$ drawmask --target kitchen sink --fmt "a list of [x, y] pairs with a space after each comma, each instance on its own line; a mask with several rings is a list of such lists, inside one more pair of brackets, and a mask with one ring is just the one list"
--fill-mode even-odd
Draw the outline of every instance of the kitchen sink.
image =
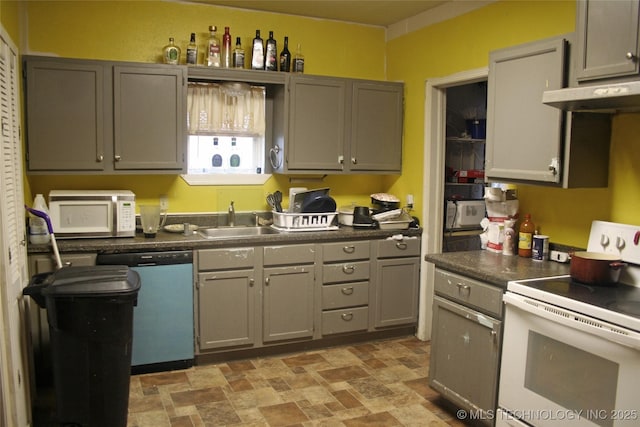
[[233, 238], [266, 235], [271, 234], [278, 234], [278, 231], [270, 227], [264, 226], [257, 227], [255, 226], [236, 226], [232, 227], [220, 227], [202, 228], [198, 229], [198, 233], [203, 237], [209, 239]]

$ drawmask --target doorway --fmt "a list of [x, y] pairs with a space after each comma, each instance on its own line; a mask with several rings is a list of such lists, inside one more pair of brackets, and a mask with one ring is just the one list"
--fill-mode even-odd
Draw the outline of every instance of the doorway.
[[[423, 192], [422, 197], [425, 202], [423, 206], [422, 217], [425, 223], [422, 239], [422, 253], [441, 253], [443, 241], [444, 211], [445, 166], [446, 112], [446, 90], [452, 87], [487, 81], [488, 77], [488, 67], [453, 74], [446, 77], [427, 80], [425, 91], [425, 112], [423, 176]], [[431, 335], [433, 288], [435, 268], [433, 264], [422, 260], [421, 275], [419, 319], [417, 335], [420, 340], [429, 340]]]

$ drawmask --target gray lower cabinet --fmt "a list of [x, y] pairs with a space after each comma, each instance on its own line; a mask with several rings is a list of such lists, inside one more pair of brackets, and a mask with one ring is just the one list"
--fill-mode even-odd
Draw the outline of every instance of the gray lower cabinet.
[[560, 186], [564, 188], [585, 187], [607, 187], [608, 181], [609, 147], [611, 124], [610, 116], [596, 113], [579, 113], [565, 112], [542, 103], [542, 92], [549, 90], [561, 89], [566, 86], [568, 71], [565, 67], [570, 36], [547, 39], [490, 52], [489, 65], [485, 175], [489, 180]]
[[262, 339], [264, 343], [297, 339], [312, 339], [314, 331], [315, 244], [311, 244], [297, 245], [269, 246], [264, 248], [263, 295], [263, 331]]
[[352, 242], [326, 243], [322, 245], [323, 260], [322, 269], [322, 286], [321, 290], [322, 312], [321, 319], [323, 336], [335, 334], [367, 330], [369, 325], [369, 295], [370, 285], [369, 281], [371, 264], [370, 259], [370, 241], [357, 241]]
[[640, 0], [619, 0], [613, 1], [591, 0], [577, 0], [577, 9], [576, 26], [577, 42], [576, 57], [574, 63], [576, 77], [579, 83], [590, 83], [600, 79], [636, 78], [640, 72], [640, 63], [638, 59], [640, 55]]
[[27, 157], [27, 174], [47, 173], [51, 174], [74, 173], [92, 174], [145, 172], [150, 173], [182, 173], [186, 167], [186, 86], [187, 68], [182, 66], [175, 66], [32, 56], [26, 56], [24, 60], [26, 85]]
[[373, 242], [376, 260], [375, 275], [375, 285], [373, 290], [374, 324], [376, 328], [403, 325], [417, 322], [419, 285], [420, 259], [420, 239], [406, 239], [400, 240], [389, 239]]
[[436, 269], [435, 277], [430, 365], [429, 370], [429, 385], [447, 399], [459, 407], [482, 414], [482, 422], [487, 425], [492, 425], [497, 403], [499, 362], [501, 349], [502, 323], [502, 289], [447, 271]]
[[256, 281], [256, 267], [260, 259], [256, 254], [256, 249], [250, 248], [218, 249], [201, 250], [197, 251], [197, 277], [195, 297], [196, 305], [196, 333], [197, 349], [201, 351], [213, 349], [243, 346], [253, 346], [256, 342], [257, 319], [260, 295]]
[[279, 152], [284, 152], [284, 161], [275, 163], [276, 171], [282, 173], [401, 173], [401, 163], [403, 119], [403, 83], [361, 80], [328, 77], [291, 75], [288, 83], [289, 93], [287, 105], [288, 116], [285, 136], [277, 142]]

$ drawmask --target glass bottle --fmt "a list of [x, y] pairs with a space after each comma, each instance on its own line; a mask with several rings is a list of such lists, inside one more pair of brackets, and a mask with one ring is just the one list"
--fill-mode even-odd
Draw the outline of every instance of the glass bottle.
[[236, 37], [236, 45], [233, 54], [233, 67], [236, 68], [240, 68], [240, 69], [244, 68], [244, 62], [245, 52], [241, 44], [241, 39], [240, 37]]
[[163, 62], [166, 64], [177, 64], [179, 63], [181, 51], [179, 47], [175, 45], [173, 36], [169, 40], [169, 44], [163, 48]]
[[284, 46], [282, 51], [280, 54], [280, 71], [285, 72], [290, 72], [291, 66], [291, 54], [289, 50], [288, 49], [288, 38], [286, 35], [284, 38]]
[[232, 137], [231, 140], [231, 150], [233, 154], [230, 157], [230, 165], [232, 168], [236, 168], [240, 166], [240, 156], [237, 152], [237, 141], [236, 137]]
[[191, 33], [190, 40], [190, 41], [187, 47], [186, 54], [186, 63], [192, 65], [196, 65], [197, 63], [197, 46], [195, 37], [195, 33]]
[[207, 66], [212, 67], [221, 67], [220, 54], [221, 51], [220, 46], [220, 41], [216, 33], [218, 27], [214, 26], [209, 26], [209, 30], [210, 34], [207, 46]]
[[293, 67], [293, 71], [297, 73], [304, 73], [304, 63], [305, 61], [304, 56], [301, 52], [301, 47], [300, 43], [298, 43], [296, 53], [294, 57]]
[[519, 232], [518, 243], [518, 255], [522, 257], [532, 257], [532, 246], [533, 236], [535, 233], [535, 226], [531, 219], [531, 214], [525, 214], [524, 220], [520, 226]]
[[263, 40], [260, 36], [260, 30], [256, 30], [256, 35], [252, 43], [252, 57], [251, 68], [255, 70], [260, 70], [264, 69], [264, 49]]
[[269, 31], [269, 37], [266, 42], [266, 50], [264, 62], [264, 69], [270, 71], [278, 71], [277, 50], [277, 45], [276, 41], [273, 37], [273, 31]]
[[225, 30], [222, 41], [222, 67], [227, 68], [231, 68], [233, 64], [232, 63], [232, 55], [231, 40], [231, 36], [229, 31], [229, 27], [225, 27]]

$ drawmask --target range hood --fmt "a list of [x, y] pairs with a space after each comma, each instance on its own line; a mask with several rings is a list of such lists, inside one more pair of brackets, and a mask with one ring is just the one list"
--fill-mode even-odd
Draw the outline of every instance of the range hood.
[[548, 91], [543, 92], [542, 103], [567, 111], [582, 111], [608, 113], [627, 112], [640, 112], [640, 80], [626, 82], [592, 86], [574, 87]]

